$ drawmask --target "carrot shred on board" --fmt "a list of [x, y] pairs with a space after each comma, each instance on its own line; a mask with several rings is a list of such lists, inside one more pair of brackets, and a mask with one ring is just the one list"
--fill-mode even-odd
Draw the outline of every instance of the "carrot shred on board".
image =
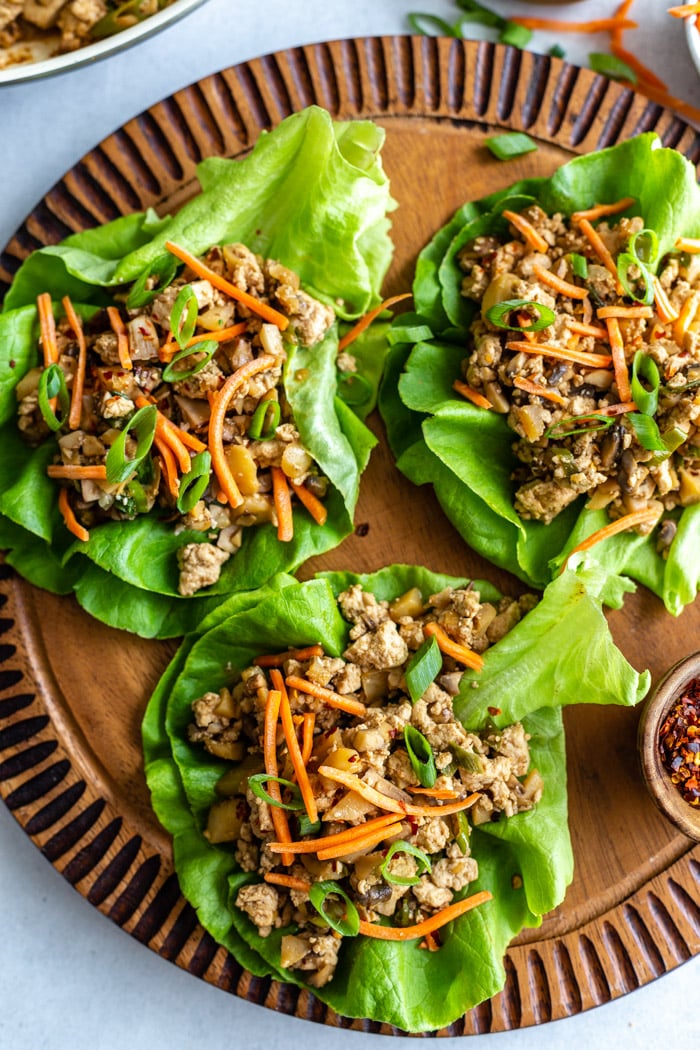
[[303, 761], [292, 716], [288, 695], [282, 675], [278, 668], [272, 668], [270, 674], [273, 688], [281, 693], [280, 708], [280, 718], [288, 752], [309, 821], [314, 824], [318, 818], [318, 811], [306, 768]]
[[700, 253], [700, 239], [692, 238], [679, 237], [674, 244], [674, 249], [691, 254], [695, 254]]
[[302, 504], [307, 510], [315, 522], [320, 525], [324, 525], [327, 519], [327, 509], [321, 501], [303, 485], [296, 484], [290, 480], [289, 483], [294, 493]]
[[166, 241], [165, 248], [188, 266], [195, 274], [208, 281], [215, 287], [247, 307], [258, 316], [269, 322], [275, 324], [282, 332], [289, 326], [289, 319], [283, 314], [240, 289], [225, 278], [218, 274], [186, 249], [170, 241]]
[[607, 340], [608, 334], [605, 327], [588, 324], [567, 318], [566, 323], [568, 329], [572, 332], [577, 334], [594, 336], [594, 338]]
[[577, 222], [582, 219], [593, 220], [603, 217], [617, 214], [625, 210], [637, 201], [635, 197], [626, 197], [616, 202], [605, 204], [595, 205], [589, 209], [582, 210], [574, 213], [570, 216], [573, 222]]
[[301, 749], [303, 762], [306, 766], [310, 759], [313, 749], [314, 739], [314, 732], [316, 716], [315, 712], [311, 711], [305, 711], [302, 717], [302, 745]]
[[492, 899], [492, 895], [488, 890], [480, 891], [437, 912], [428, 918], [414, 925], [401, 927], [383, 926], [360, 919], [359, 932], [363, 935], [377, 939], [401, 941], [417, 939], [425, 937], [440, 929], [451, 921], [462, 916], [474, 908]]
[[221, 490], [229, 504], [234, 508], [241, 505], [243, 498], [227, 461], [223, 443], [223, 433], [225, 417], [228, 406], [234, 395], [248, 378], [275, 365], [277, 359], [271, 355], [262, 355], [243, 365], [229, 376], [222, 387], [212, 398], [208, 435], [212, 466]]
[[574, 299], [586, 299], [589, 295], [589, 290], [575, 285], [559, 277], [551, 271], [535, 263], [532, 268], [533, 272], [540, 282], [555, 290], [562, 295]]
[[441, 651], [445, 654], [473, 669], [479, 671], [483, 669], [484, 660], [481, 655], [456, 642], [434, 621], [425, 625], [424, 634], [434, 636]]
[[293, 515], [290, 490], [286, 475], [281, 468], [272, 466], [271, 470], [273, 493], [273, 501], [278, 521], [277, 533], [278, 539], [282, 542], [288, 542], [293, 539], [294, 531]]
[[74, 480], [107, 480], [106, 467], [104, 464], [86, 465], [60, 465], [56, 464], [47, 466], [47, 476], [55, 478]]
[[460, 380], [453, 381], [453, 389], [477, 406], [488, 410], [493, 408], [492, 403], [484, 396], [472, 387]]
[[332, 707], [360, 717], [366, 714], [366, 705], [359, 701], [350, 698], [297, 676], [292, 675], [286, 678], [286, 685], [299, 691], [323, 701]]
[[513, 226], [516, 228], [526, 242], [536, 251], [543, 253], [547, 252], [549, 248], [547, 241], [543, 237], [525, 217], [513, 211], [507, 209], [502, 212], [502, 216]]
[[323, 648], [320, 644], [315, 644], [310, 646], [302, 648], [288, 650], [284, 653], [268, 654], [263, 654], [255, 657], [253, 663], [262, 668], [267, 668], [280, 667], [289, 659], [300, 661], [311, 659], [315, 657], [323, 656], [324, 652]]
[[374, 846], [400, 833], [401, 821], [395, 823], [361, 836], [360, 835], [341, 844], [323, 848], [318, 850], [317, 857], [321, 861], [338, 859], [363, 850], [369, 850]]
[[700, 3], [688, 3], [668, 8], [666, 12], [674, 17], [683, 19], [700, 14]]
[[620, 401], [625, 402], [632, 400], [628, 369], [625, 354], [625, 349], [617, 317], [608, 317], [606, 321], [612, 353], [612, 363]]
[[372, 831], [393, 824], [398, 826], [401, 822], [402, 818], [401, 814], [391, 813], [382, 815], [338, 832], [317, 838], [304, 840], [295, 840], [285, 843], [272, 841], [268, 845], [271, 852], [278, 853], [286, 849], [296, 854], [316, 853], [319, 848], [324, 848], [350, 841], [357, 837], [358, 833], [362, 835], [368, 834]]
[[78, 357], [73, 382], [68, 420], [69, 428], [73, 430], [79, 428], [82, 412], [82, 401], [84, 390], [87, 359], [87, 348], [82, 324], [68, 295], [61, 300], [69, 324], [75, 336], [78, 347]]
[[168, 490], [173, 498], [177, 500], [179, 493], [179, 480], [175, 455], [170, 445], [161, 436], [156, 433], [154, 439], [154, 443], [160, 456]]
[[658, 519], [660, 512], [651, 508], [632, 512], [627, 514], [596, 531], [578, 544], [568, 553], [559, 571], [563, 571], [572, 555], [588, 550], [599, 542], [625, 531]]
[[653, 85], [646, 82], [639, 82], [635, 87], [635, 91], [657, 104], [670, 109], [696, 123], [700, 124], [700, 109], [670, 94], [666, 91], [662, 91]]
[[616, 284], [616, 290], [619, 295], [623, 295], [624, 291], [618, 277], [616, 264], [610, 252], [598, 232], [591, 224], [589, 220], [584, 218], [578, 222], [579, 228], [591, 245], [606, 269], [611, 273], [615, 280]]
[[[278, 777], [277, 746], [277, 732], [281, 702], [281, 695], [279, 691], [273, 689], [268, 692], [265, 709], [263, 731], [263, 756], [265, 771], [270, 777]], [[291, 834], [286, 812], [276, 805], [270, 805], [269, 810], [273, 825], [278, 841], [284, 844], [291, 842]], [[280, 784], [273, 780], [269, 780], [267, 784], [267, 792], [274, 801], [281, 802]], [[286, 866], [292, 865], [294, 859], [293, 853], [284, 851], [281, 855], [281, 863]]]
[[605, 368], [610, 366], [612, 360], [610, 355], [590, 353], [569, 348], [559, 347], [544, 343], [537, 343], [533, 344], [523, 341], [511, 341], [506, 344], [507, 349], [537, 354], [575, 362], [595, 368]]
[[130, 356], [127, 329], [116, 307], [111, 306], [107, 308], [107, 312], [112, 329], [117, 337], [117, 346], [120, 365], [124, 370], [129, 371], [133, 370], [133, 363]]
[[308, 892], [312, 885], [309, 881], [296, 876], [289, 875], [282, 873], [266, 872], [263, 877], [264, 881], [273, 885], [278, 885], [288, 889], [304, 892]]
[[412, 296], [412, 292], [407, 292], [388, 298], [359, 319], [352, 329], [348, 332], [339, 340], [338, 347], [340, 353], [349, 346], [361, 333], [367, 329], [380, 314], [394, 305]]
[[56, 329], [50, 294], [46, 292], [40, 294], [37, 298], [37, 304], [40, 326], [40, 334], [44, 364], [45, 368], [58, 361], [59, 354], [56, 336]]
[[676, 343], [682, 348], [685, 340], [685, 336], [688, 331], [697, 311], [700, 299], [699, 293], [691, 293], [684, 302], [677, 318], [672, 324], [673, 337]]
[[654, 296], [656, 309], [659, 319], [662, 323], [667, 324], [675, 321], [679, 315], [677, 310], [671, 303], [665, 290], [659, 280], [655, 275], [653, 279]]
[[632, 52], [622, 46], [621, 39], [621, 33], [613, 32], [610, 44], [610, 50], [613, 55], [630, 67], [637, 76], [639, 81], [642, 81], [662, 91], [667, 91], [667, 84], [663, 81]]
[[534, 396], [538, 396], [560, 405], [566, 405], [566, 399], [555, 391], [534, 382], [525, 377], [516, 376], [512, 384], [517, 388]]
[[606, 320], [611, 318], [620, 319], [650, 319], [654, 317], [654, 312], [651, 306], [642, 305], [636, 306], [630, 306], [613, 305], [597, 308], [597, 317], [601, 320]]
[[579, 22], [567, 21], [534, 17], [509, 17], [509, 21], [532, 30], [545, 30], [557, 32], [568, 32], [593, 33], [638, 28], [638, 23], [628, 19], [622, 19], [615, 17]]
[[89, 542], [89, 533], [77, 520], [69, 500], [69, 493], [67, 487], [61, 487], [59, 492], [58, 501], [58, 507], [64, 522], [68, 530], [80, 540], [84, 542]]

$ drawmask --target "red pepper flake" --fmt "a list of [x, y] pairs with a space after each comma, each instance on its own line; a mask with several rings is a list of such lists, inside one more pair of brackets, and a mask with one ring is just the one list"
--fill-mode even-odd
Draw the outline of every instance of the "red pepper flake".
[[658, 736], [658, 751], [663, 764], [684, 800], [694, 807], [700, 807], [700, 678], [692, 680], [673, 704], [660, 728]]
[[499, 715], [502, 713], [500, 708], [493, 706], [489, 706], [487, 709], [489, 714], [494, 717]]

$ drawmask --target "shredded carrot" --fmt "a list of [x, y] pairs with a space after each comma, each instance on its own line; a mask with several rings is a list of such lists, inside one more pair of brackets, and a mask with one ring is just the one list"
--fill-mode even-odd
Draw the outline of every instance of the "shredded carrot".
[[291, 497], [287, 478], [282, 469], [274, 466], [271, 469], [273, 492], [273, 501], [278, 521], [277, 535], [280, 542], [288, 542], [293, 539], [294, 527]]
[[262, 668], [281, 667], [287, 660], [291, 659], [301, 661], [324, 655], [323, 646], [316, 644], [303, 648], [289, 650], [283, 653], [269, 654], [264, 654], [254, 658], [253, 663]]
[[225, 417], [228, 406], [236, 392], [250, 377], [275, 365], [277, 359], [271, 355], [263, 355], [241, 366], [227, 378], [224, 384], [211, 400], [211, 414], [209, 422], [209, 447], [214, 471], [226, 501], [234, 508], [241, 505], [243, 498], [227, 461], [223, 443], [223, 433]]
[[534, 396], [538, 396], [560, 405], [566, 405], [566, 399], [556, 392], [548, 388], [534, 382], [525, 377], [517, 376], [513, 381], [513, 385], [517, 388]]
[[615, 17], [580, 22], [566, 21], [534, 17], [509, 17], [509, 21], [521, 26], [534, 30], [545, 30], [557, 32], [568, 32], [593, 33], [637, 28], [639, 23], [626, 19], [622, 19]]
[[700, 108], [692, 105], [646, 82], [639, 82], [635, 88], [636, 92], [644, 96], [654, 103], [673, 110], [682, 116], [696, 123], [700, 123]]
[[594, 220], [603, 217], [617, 214], [625, 210], [635, 203], [636, 198], [632, 197], [626, 197], [616, 202], [605, 204], [595, 205], [589, 209], [576, 212], [571, 215], [572, 222], [578, 222], [583, 219], [590, 220]]
[[200, 343], [208, 341], [222, 342], [228, 341], [245, 332], [248, 326], [247, 322], [241, 322], [234, 325], [209, 332], [205, 332], [192, 337], [186, 344], [186, 348], [189, 348]]
[[459, 798], [459, 793], [451, 789], [446, 789], [430, 788], [419, 786], [410, 786], [406, 789], [412, 794], [419, 794], [441, 800], [454, 800]]
[[627, 17], [634, 3], [634, 0], [623, 0], [613, 14], [616, 19], [623, 20]]
[[37, 299], [37, 304], [40, 326], [40, 333], [43, 355], [44, 368], [58, 361], [59, 354], [56, 336], [56, 329], [52, 306], [51, 298], [49, 293], [41, 293]]
[[264, 881], [273, 885], [278, 885], [293, 890], [297, 890], [303, 892], [308, 892], [311, 888], [312, 884], [308, 881], [299, 877], [294, 876], [281, 873], [270, 872], [266, 872], [263, 877]]
[[575, 285], [568, 282], [559, 277], [551, 271], [535, 263], [532, 268], [533, 272], [540, 282], [555, 290], [562, 295], [574, 299], [586, 299], [589, 295], [589, 290]]
[[700, 3], [688, 3], [668, 8], [666, 12], [674, 17], [683, 19], [700, 14]]
[[506, 344], [507, 349], [542, 355], [575, 362], [595, 368], [605, 368], [610, 366], [612, 359], [609, 355], [590, 353], [569, 348], [559, 347], [544, 343], [536, 343], [532, 344], [524, 341], [513, 341]]
[[608, 317], [606, 321], [611, 347], [613, 368], [620, 400], [624, 402], [631, 400], [631, 391], [624, 344], [617, 317]]
[[379, 828], [384, 828], [391, 824], [400, 825], [402, 818], [402, 814], [390, 813], [372, 819], [339, 832], [313, 839], [297, 840], [286, 843], [272, 841], [268, 845], [271, 852], [278, 853], [287, 850], [296, 854], [316, 853], [319, 848], [324, 848], [351, 841], [359, 835], [364, 836]]
[[573, 554], [582, 552], [591, 548], [599, 542], [617, 534], [647, 523], [658, 520], [659, 512], [651, 508], [632, 512], [621, 517], [596, 531], [574, 547], [567, 555], [560, 569], [560, 573], [563, 571], [569, 559]]
[[673, 337], [676, 343], [682, 348], [685, 340], [685, 336], [688, 331], [697, 311], [700, 297], [697, 293], [691, 293], [682, 305], [679, 315], [672, 325]]
[[74, 373], [68, 422], [70, 430], [79, 428], [82, 411], [82, 399], [84, 390], [87, 356], [87, 349], [82, 324], [69, 297], [65, 296], [62, 301], [67, 320], [73, 331], [78, 345], [78, 356], [75, 373]]
[[400, 833], [401, 822], [399, 821], [393, 824], [347, 841], [342, 844], [318, 849], [317, 856], [320, 861], [338, 859], [364, 850], [368, 850], [381, 842], [391, 838]]
[[674, 244], [676, 250], [685, 252], [691, 254], [695, 254], [700, 253], [700, 239], [679, 237]]
[[77, 480], [106, 480], [106, 467], [103, 463], [96, 465], [49, 465], [47, 468], [47, 476], [54, 478]]
[[656, 276], [653, 279], [654, 296], [656, 309], [659, 319], [664, 325], [675, 321], [679, 315], [677, 310], [671, 303], [665, 290]]
[[616, 264], [611, 254], [600, 235], [587, 219], [581, 219], [578, 224], [581, 231], [591, 245], [606, 269], [611, 273], [615, 280], [617, 293], [622, 296], [624, 292], [618, 277]]
[[435, 637], [441, 652], [477, 671], [482, 670], [484, 661], [481, 655], [456, 642], [434, 621], [425, 625], [424, 633]]
[[441, 946], [438, 939], [431, 933], [427, 933], [418, 948], [426, 949], [431, 952], [438, 951]]
[[281, 693], [280, 710], [280, 717], [289, 755], [310, 823], [315, 823], [318, 818], [318, 811], [312, 789], [299, 745], [293, 720], [288, 696], [283, 677], [279, 669], [273, 668], [270, 673], [273, 688]]
[[486, 409], [490, 409], [493, 407], [491, 402], [483, 395], [467, 384], [459, 380], [455, 380], [453, 384], [453, 389], [479, 407]]
[[547, 252], [549, 248], [548, 244], [542, 236], [524, 216], [507, 209], [502, 212], [502, 215], [511, 225], [515, 227], [529, 246], [536, 251], [543, 253]]
[[168, 490], [175, 501], [179, 494], [179, 480], [175, 455], [170, 445], [157, 432], [154, 438], [154, 443], [160, 456]]
[[289, 483], [294, 493], [303, 505], [309, 512], [314, 521], [321, 526], [324, 525], [327, 519], [327, 509], [321, 501], [303, 485], [299, 485], [291, 481]]
[[398, 941], [411, 940], [426, 937], [444, 926], [449, 922], [460, 917], [474, 908], [492, 899], [492, 894], [488, 891], [479, 891], [471, 896], [450, 905], [417, 924], [409, 926], [398, 927], [384, 926], [360, 920], [359, 932], [363, 935], [377, 939]]
[[169, 332], [166, 339], [165, 343], [160, 346], [158, 350], [158, 358], [161, 363], [168, 364], [179, 349], [172, 332]]
[[362, 332], [366, 330], [379, 315], [383, 312], [399, 302], [411, 297], [412, 293], [408, 292], [388, 298], [357, 321], [353, 328], [340, 339], [338, 345], [338, 351], [340, 352], [346, 349]]
[[[277, 730], [282, 696], [278, 690], [270, 690], [267, 696], [264, 719], [263, 734], [263, 753], [265, 772], [270, 776], [274, 777], [278, 776], [277, 748]], [[286, 812], [278, 806], [270, 805], [269, 809], [277, 840], [284, 844], [291, 842], [291, 834]], [[277, 802], [281, 802], [281, 794], [279, 784], [273, 780], [267, 782], [267, 791], [271, 798]], [[288, 866], [292, 864], [294, 858], [292, 852], [282, 852], [281, 861], [283, 865]]]
[[199, 277], [209, 281], [213, 286], [249, 308], [252, 312], [269, 322], [275, 324], [282, 332], [289, 326], [289, 319], [283, 314], [239, 288], [218, 274], [186, 249], [170, 241], [166, 241], [165, 248], [183, 262]]
[[428, 805], [422, 806], [415, 804], [403, 804], [407, 815], [423, 817], [446, 816], [455, 814], [473, 806], [480, 796], [480, 792], [475, 792], [462, 799], [435, 806]]
[[359, 701], [350, 698], [297, 676], [292, 675], [286, 678], [286, 685], [299, 691], [323, 701], [332, 707], [360, 717], [365, 716], [367, 707]]
[[113, 332], [117, 337], [117, 342], [118, 354], [121, 367], [127, 371], [133, 370], [133, 364], [130, 356], [127, 329], [116, 307], [111, 306], [107, 308], [107, 312]]
[[58, 500], [58, 507], [67, 529], [80, 540], [84, 542], [89, 542], [89, 532], [77, 521], [69, 500], [69, 493], [67, 487], [61, 487], [59, 491]]
[[636, 306], [629, 306], [613, 305], [611, 306], [605, 306], [597, 309], [597, 317], [601, 320], [606, 320], [611, 318], [622, 319], [650, 319], [654, 317], [654, 312], [651, 306], [642, 305]]
[[197, 452], [202, 452], [207, 450], [207, 446], [194, 435], [177, 426], [163, 414], [163, 419], [166, 430], [174, 434], [182, 445]]
[[306, 766], [309, 761], [313, 750], [314, 738], [314, 732], [316, 716], [315, 712], [311, 711], [305, 711], [302, 717], [302, 760]]
[[615, 416], [638, 411], [637, 404], [633, 401], [614, 403], [606, 407], [593, 410], [587, 415]]
[[333, 782], [338, 783], [355, 792], [367, 801], [379, 808], [396, 814], [433, 817], [438, 815], [447, 816], [461, 811], [472, 806], [480, 796], [478, 792], [471, 794], [465, 798], [445, 805], [423, 806], [401, 801], [382, 793], [369, 785], [355, 774], [322, 764], [317, 771], [320, 775]]
[[569, 330], [574, 333], [584, 335], [588, 335], [598, 339], [603, 339], [607, 340], [608, 333], [606, 328], [599, 326], [584, 323], [571, 319], [567, 318], [566, 323]]
[[[170, 445], [177, 458], [178, 464], [183, 474], [190, 470], [191, 462], [186, 450], [188, 448], [198, 452], [206, 451], [207, 446], [194, 435], [181, 429], [158, 410], [156, 421], [156, 431], [165, 442]], [[156, 403], [153, 398], [140, 395], [135, 398], [135, 404], [138, 409]]]
[[667, 91], [667, 85], [647, 66], [643, 63], [631, 52], [623, 47], [621, 41], [621, 33], [613, 32], [610, 44], [610, 50], [613, 55], [630, 67], [637, 76], [639, 81], [642, 81], [662, 91]]

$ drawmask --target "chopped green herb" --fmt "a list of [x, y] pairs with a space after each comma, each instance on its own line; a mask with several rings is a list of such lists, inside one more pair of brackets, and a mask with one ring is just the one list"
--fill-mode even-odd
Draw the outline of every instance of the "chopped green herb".
[[[211, 360], [218, 347], [216, 340], [203, 340], [203, 341], [182, 349], [175, 355], [163, 370], [161, 378], [166, 382], [178, 382], [190, 378], [203, 370]], [[194, 355], [198, 356], [195, 364], [188, 369], [179, 369], [175, 367], [179, 362]]]
[[211, 470], [211, 454], [207, 451], [203, 451], [192, 458], [189, 472], [180, 479], [179, 491], [177, 501], [177, 509], [182, 514], [189, 513], [201, 498], [205, 491], [209, 482]]
[[433, 787], [437, 778], [434, 754], [431, 746], [423, 734], [410, 724], [404, 727], [404, 740], [412, 768], [420, 784], [425, 787]]
[[[268, 804], [286, 810], [296, 812], [304, 809], [304, 803], [298, 786], [289, 780], [265, 773], [258, 773], [248, 777], [248, 785], [253, 794]], [[272, 781], [291, 792], [292, 802], [286, 803], [276, 800], [266, 792], [265, 785]]]
[[637, 84], [637, 76], [630, 66], [614, 56], [606, 53], [590, 53], [588, 57], [590, 67], [594, 72], [612, 79], [627, 82], [631, 85]]
[[[503, 300], [487, 310], [485, 316], [488, 321], [500, 328], [511, 331], [524, 332], [534, 332], [543, 330], [555, 322], [555, 314], [553, 310], [543, 304], [528, 300]], [[512, 311], [520, 309], [525, 310], [534, 310], [538, 318], [529, 325], [511, 325], [506, 321]]]
[[281, 412], [279, 403], [275, 400], [267, 400], [259, 404], [254, 413], [248, 429], [248, 437], [257, 440], [270, 440], [274, 435], [280, 422]]
[[[37, 395], [39, 408], [44, 421], [51, 431], [57, 432], [67, 421], [69, 410], [69, 396], [63, 371], [58, 364], [54, 363], [43, 370], [40, 376]], [[61, 413], [61, 419], [58, 418], [50, 403], [53, 398], [57, 398]]]
[[555, 44], [549, 49], [548, 54], [552, 57], [563, 59], [566, 57], [566, 52], [559, 44]]
[[[323, 920], [337, 932], [343, 936], [356, 936], [359, 931], [359, 914], [354, 904], [339, 884], [331, 880], [313, 883], [309, 891], [309, 898], [311, 903]], [[327, 909], [326, 903], [329, 897], [340, 897], [344, 904], [342, 911], [339, 902], [331, 902], [332, 910]]]
[[423, 695], [430, 684], [434, 681], [442, 666], [442, 655], [435, 637], [431, 636], [423, 642], [408, 664], [405, 674], [406, 684], [413, 703], [417, 702]]
[[642, 447], [648, 450], [656, 452], [666, 452], [667, 450], [659, 431], [658, 426], [653, 416], [640, 413], [630, 413], [628, 417], [634, 429], [637, 439]]
[[522, 49], [526, 47], [530, 41], [533, 35], [531, 30], [514, 22], [508, 21], [499, 34], [499, 42], [511, 46]]
[[194, 333], [198, 312], [198, 303], [195, 295], [189, 283], [179, 291], [172, 308], [170, 319], [170, 331], [180, 347], [184, 349]]
[[510, 132], [488, 137], [485, 141], [486, 146], [497, 159], [506, 160], [523, 155], [538, 149], [537, 143], [525, 133], [519, 132]]
[[[635, 353], [632, 365], [631, 379], [630, 383], [632, 398], [640, 412], [649, 416], [653, 416], [657, 410], [660, 379], [658, 367], [652, 357], [640, 350]], [[647, 386], [642, 384], [642, 378], [646, 381]]]
[[[419, 884], [421, 875], [432, 870], [431, 860], [424, 852], [410, 842], [398, 841], [391, 845], [383, 862], [380, 867], [380, 873], [386, 882], [394, 885], [407, 886]], [[392, 873], [390, 869], [390, 862], [399, 851], [413, 856], [418, 862], [418, 870], [414, 876], [399, 876]]]
[[[106, 467], [107, 481], [111, 484], [119, 484], [127, 481], [150, 452], [155, 434], [157, 414], [156, 405], [148, 405], [136, 411], [110, 448], [105, 461]], [[129, 459], [126, 454], [126, 441], [130, 431], [133, 431], [137, 439], [137, 445], [133, 458]]]
[[[147, 305], [171, 283], [177, 273], [178, 261], [170, 252], [159, 256], [148, 265], [134, 283], [128, 296], [126, 302], [127, 309], [135, 309]], [[149, 288], [145, 287], [149, 281], [154, 281], [153, 286]]]

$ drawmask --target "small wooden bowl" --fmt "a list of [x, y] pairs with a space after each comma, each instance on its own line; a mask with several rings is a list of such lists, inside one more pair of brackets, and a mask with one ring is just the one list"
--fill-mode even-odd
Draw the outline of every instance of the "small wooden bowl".
[[643, 775], [648, 789], [657, 807], [681, 832], [693, 840], [700, 841], [700, 808], [695, 808], [685, 801], [662, 762], [658, 750], [658, 736], [660, 727], [670, 708], [686, 687], [694, 679], [700, 677], [700, 652], [696, 652], [680, 661], [670, 669], [647, 700], [639, 725], [638, 745]]

